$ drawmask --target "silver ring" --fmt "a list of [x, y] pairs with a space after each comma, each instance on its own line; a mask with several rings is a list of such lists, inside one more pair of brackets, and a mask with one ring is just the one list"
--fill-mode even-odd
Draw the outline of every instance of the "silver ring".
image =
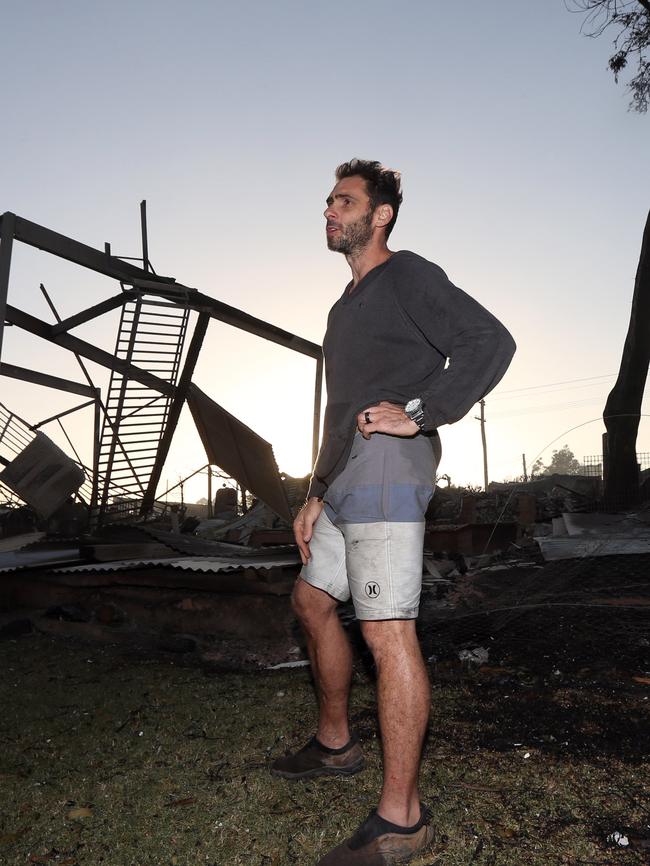
[[369, 411], [365, 411], [364, 415], [365, 421], [366, 424], [370, 424], [371, 422]]

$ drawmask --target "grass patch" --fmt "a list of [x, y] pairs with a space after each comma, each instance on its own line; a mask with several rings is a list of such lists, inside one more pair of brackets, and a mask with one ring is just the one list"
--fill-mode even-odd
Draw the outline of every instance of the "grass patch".
[[[268, 775], [270, 758], [302, 743], [312, 733], [316, 716], [309, 674], [304, 670], [211, 675], [168, 658], [149, 659], [113, 646], [89, 647], [36, 634], [0, 644], [3, 678], [0, 687], [0, 863], [81, 866], [309, 866], [354, 829], [376, 804], [381, 784], [381, 751], [377, 731], [373, 681], [360, 664], [355, 674], [352, 719], [362, 738], [369, 768], [350, 779], [325, 778], [308, 783], [290, 783]], [[432, 807], [439, 838], [432, 852], [411, 862], [416, 866], [646, 864], [650, 795], [648, 686], [613, 681], [609, 687], [586, 677], [567, 683], [543, 682], [522, 672], [509, 676], [456, 671], [442, 678], [434, 671], [431, 723], [422, 770], [422, 795]], [[619, 846], [611, 835], [628, 833], [629, 846]]]

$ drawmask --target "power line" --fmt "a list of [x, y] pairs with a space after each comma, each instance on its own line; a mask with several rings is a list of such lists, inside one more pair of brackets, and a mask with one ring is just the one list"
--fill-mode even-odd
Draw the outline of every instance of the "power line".
[[513, 417], [522, 415], [544, 413], [550, 413], [561, 410], [577, 408], [592, 405], [599, 405], [599, 401], [594, 399], [573, 401], [563, 403], [549, 404], [542, 406], [535, 406], [521, 407], [512, 411], [496, 412], [492, 412], [492, 418], [500, 418]]
[[495, 396], [500, 396], [510, 394], [516, 394], [525, 391], [529, 391], [549, 387], [553, 387], [559, 385], [578, 383], [602, 379], [611, 378], [618, 374], [612, 373], [614, 374], [605, 374], [598, 376], [588, 377], [543, 384], [504, 391], [500, 391], [495, 394]]
[[512, 401], [521, 398], [537, 398], [542, 396], [559, 394], [574, 390], [585, 391], [589, 388], [598, 388], [609, 387], [609, 383], [601, 381], [596, 381], [589, 383], [585, 383], [560, 387], [549, 387], [544, 390], [539, 390], [534, 393], [524, 393], [513, 395], [506, 395], [502, 397], [498, 394], [493, 397], [491, 401]]
[[[495, 419], [498, 418], [507, 418], [531, 414], [547, 413], [552, 414], [558, 411], [579, 408], [594, 405], [602, 405], [604, 409], [604, 403], [595, 399], [585, 399], [576, 401], [538, 406], [521, 407], [510, 411], [509, 410], [492, 412], [491, 417]], [[648, 398], [644, 398], [642, 402], [642, 408], [646, 407]]]

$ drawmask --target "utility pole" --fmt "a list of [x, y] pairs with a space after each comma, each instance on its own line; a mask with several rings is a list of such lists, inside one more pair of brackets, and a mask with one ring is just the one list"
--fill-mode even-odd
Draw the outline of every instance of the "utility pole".
[[488, 473], [487, 450], [487, 446], [485, 428], [485, 401], [483, 398], [480, 402], [480, 416], [475, 416], [475, 419], [480, 421], [481, 425], [481, 433], [483, 452], [484, 486], [485, 493], [487, 492], [488, 486]]
[[527, 466], [526, 461], [526, 457], [525, 453], [522, 454], [523, 472], [523, 478], [525, 483], [529, 482], [528, 481]]

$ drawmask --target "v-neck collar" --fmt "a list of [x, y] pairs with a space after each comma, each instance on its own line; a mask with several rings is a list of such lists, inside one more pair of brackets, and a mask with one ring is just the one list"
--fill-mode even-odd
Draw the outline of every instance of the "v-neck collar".
[[342, 303], [348, 303], [351, 299], [356, 299], [360, 292], [364, 290], [379, 274], [383, 272], [393, 259], [397, 256], [399, 256], [401, 251], [396, 251], [387, 259], [368, 271], [360, 281], [352, 289], [353, 279], [348, 283], [341, 298]]

